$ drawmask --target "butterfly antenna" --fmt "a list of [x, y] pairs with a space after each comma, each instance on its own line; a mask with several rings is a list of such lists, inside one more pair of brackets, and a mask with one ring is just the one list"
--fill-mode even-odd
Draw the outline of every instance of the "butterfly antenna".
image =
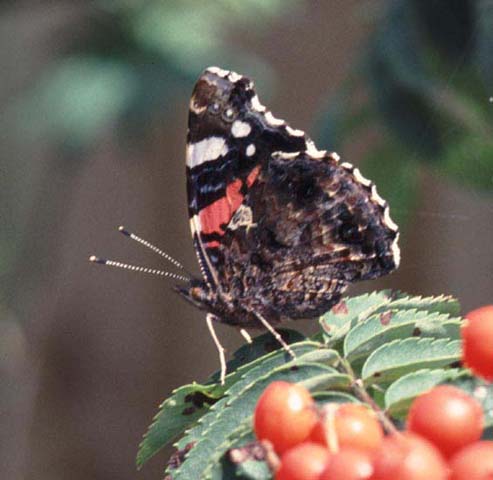
[[172, 264], [182, 270], [186, 271], [185, 267], [178, 261], [162, 250], [141, 237], [129, 231], [123, 226], [119, 226], [118, 231], [127, 237], [137, 242], [156, 253], [167, 260]]
[[90, 262], [108, 266], [143, 273], [149, 274], [157, 276], [165, 277], [183, 281], [190, 281], [190, 278], [181, 275], [166, 271], [151, 268], [124, 263], [117, 261], [97, 257], [93, 255], [89, 259]]
[[296, 354], [294, 352], [290, 347], [283, 339], [281, 335], [274, 328], [260, 313], [253, 311], [252, 312], [259, 320], [262, 324], [274, 337], [280, 344], [289, 354], [292, 358], [296, 358]]
[[209, 331], [219, 353], [220, 361], [220, 379], [221, 385], [225, 384], [226, 369], [227, 369], [225, 357], [225, 349], [220, 342], [215, 331], [214, 327], [213, 322], [216, 318], [214, 314], [208, 313], [206, 316], [206, 321]]

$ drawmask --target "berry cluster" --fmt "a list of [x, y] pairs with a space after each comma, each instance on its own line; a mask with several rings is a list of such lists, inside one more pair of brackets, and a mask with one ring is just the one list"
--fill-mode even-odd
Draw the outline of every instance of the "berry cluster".
[[[483, 408], [475, 399], [462, 390], [450, 385], [438, 386], [416, 398], [410, 408], [405, 431], [389, 431], [385, 434], [376, 412], [361, 403], [329, 404], [319, 408], [307, 389], [300, 385], [279, 381], [270, 384], [258, 400], [254, 415], [254, 428], [257, 438], [272, 449], [276, 461], [271, 463], [277, 480], [493, 480], [493, 441], [480, 440], [484, 426]], [[493, 380], [493, 305], [470, 312], [462, 330], [463, 348], [463, 362], [477, 375], [489, 381]]]

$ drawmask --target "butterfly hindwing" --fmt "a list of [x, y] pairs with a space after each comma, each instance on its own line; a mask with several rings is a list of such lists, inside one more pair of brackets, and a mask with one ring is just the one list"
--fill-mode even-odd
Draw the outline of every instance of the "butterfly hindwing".
[[347, 163], [342, 167], [336, 154], [314, 157], [306, 152], [287, 154], [278, 152], [263, 166], [255, 183], [249, 190], [244, 202], [226, 230], [219, 250], [220, 264], [220, 275], [226, 285], [236, 285], [234, 295], [253, 308], [275, 310], [280, 317], [303, 318], [318, 315], [329, 309], [351, 282], [378, 277], [396, 268], [395, 247], [397, 239], [397, 227], [386, 218], [388, 206], [378, 195], [374, 187]]

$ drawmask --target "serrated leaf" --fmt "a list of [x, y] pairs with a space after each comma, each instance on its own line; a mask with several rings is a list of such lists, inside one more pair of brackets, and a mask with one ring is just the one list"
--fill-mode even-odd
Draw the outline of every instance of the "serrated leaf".
[[[168, 443], [186, 429], [191, 427], [209, 408], [208, 404], [199, 408], [186, 402], [187, 395], [193, 400], [200, 394], [215, 401], [219, 400], [233, 384], [250, 370], [270, 357], [265, 357], [266, 347], [271, 348], [272, 340], [272, 334], [266, 334], [255, 338], [252, 344], [242, 346], [233, 354], [233, 358], [228, 364], [229, 373], [226, 377], [225, 385], [215, 384], [202, 385], [196, 384], [184, 386], [174, 391], [171, 397], [165, 400], [161, 405], [159, 410], [139, 447], [136, 462], [139, 468]], [[311, 342], [302, 347], [292, 347], [301, 355], [314, 348], [320, 347], [322, 345]], [[283, 335], [287, 333], [287, 341], [303, 336], [295, 331], [281, 331]], [[287, 354], [280, 348], [276, 358], [283, 359]], [[328, 355], [318, 354], [328, 362]], [[276, 355], [273, 351], [271, 356]]]
[[[227, 372], [231, 372], [226, 378], [226, 385], [233, 383], [238, 375], [238, 369], [244, 365], [248, 364], [260, 358], [271, 351], [283, 349], [271, 333], [266, 333], [253, 338], [251, 344], [245, 344], [233, 353], [233, 357], [227, 363]], [[287, 344], [299, 343], [307, 338], [299, 332], [289, 329], [277, 329], [278, 332]], [[209, 379], [206, 383], [213, 382], [219, 382], [220, 376], [220, 372], [218, 369]]]
[[312, 396], [318, 404], [333, 403], [360, 403], [360, 401], [354, 396], [344, 392], [330, 391], [312, 391]]
[[379, 307], [390, 303], [391, 299], [391, 292], [387, 290], [366, 294], [355, 297], [345, 298], [328, 312], [321, 317], [319, 321], [324, 333], [324, 337], [328, 345], [332, 346], [338, 343], [347, 333], [358, 320], [359, 318], [368, 316]]
[[[211, 459], [207, 468], [204, 472], [204, 478], [207, 480], [217, 480], [229, 478], [222, 469], [218, 467], [222, 458], [224, 461], [224, 452], [238, 445], [240, 438], [245, 438], [245, 429], [251, 432], [253, 423], [253, 410], [256, 404], [255, 400], [249, 416], [245, 417], [240, 424], [235, 427], [221, 445], [216, 445], [216, 450], [215, 461]], [[326, 371], [312, 376], [303, 381], [297, 382], [298, 384], [302, 385], [310, 391], [315, 388], [324, 388], [328, 389], [347, 388], [351, 385], [351, 378], [347, 375], [341, 374], [328, 366]], [[289, 370], [297, 369], [299, 361], [293, 360], [293, 366]], [[302, 356], [304, 365], [310, 365], [304, 358], [309, 355]]]
[[351, 385], [352, 381], [350, 376], [333, 370], [333, 371], [320, 375], [312, 377], [304, 381], [300, 382], [304, 387], [311, 391], [319, 389], [348, 389]]
[[[267, 373], [287, 364], [293, 365], [293, 359], [283, 350], [279, 350], [269, 354], [262, 358], [255, 361], [253, 368], [249, 368], [242, 372], [239, 372], [240, 379], [227, 390], [224, 397], [219, 400], [211, 409], [209, 413], [201, 419], [191, 430], [187, 431], [185, 436], [178, 441], [177, 448], [182, 449], [191, 442], [198, 441], [209, 426], [221, 412], [222, 409], [229, 403], [230, 399], [235, 397], [245, 388]], [[302, 361], [305, 355], [321, 349], [321, 344], [307, 341], [291, 345], [291, 348], [297, 356], [296, 361]]]
[[233, 448], [242, 447], [256, 441], [252, 428], [253, 417], [247, 417], [234, 429], [220, 449], [225, 451], [219, 461], [211, 465], [207, 473], [204, 472], [204, 479], [221, 478], [228, 480], [235, 478], [241, 480], [270, 480], [272, 476], [266, 463], [262, 461], [249, 460], [239, 463], [234, 463], [230, 461], [228, 454], [229, 450]]
[[171, 396], [160, 405], [158, 414], [154, 417], [153, 422], [146, 433], [139, 447], [136, 462], [139, 468], [163, 447], [196, 421], [209, 410], [211, 404], [215, 403], [220, 396], [219, 391], [214, 393], [215, 387], [211, 385], [207, 386], [196, 384], [182, 386], [174, 391]]
[[456, 340], [424, 338], [420, 339], [414, 337], [402, 340], [395, 340], [380, 347], [370, 355], [363, 366], [362, 375], [365, 384], [370, 385], [375, 383], [380, 384], [387, 384], [410, 372], [425, 368], [438, 368], [450, 366], [460, 358], [460, 341]]
[[[451, 296], [445, 295], [425, 297], [419, 296], [410, 296], [399, 293], [393, 301], [389, 304], [388, 309], [395, 309], [399, 310], [404, 309], [408, 309], [425, 310], [431, 313], [432, 312], [447, 314], [451, 316], [458, 316], [460, 313], [460, 305], [457, 299]], [[388, 308], [385, 305], [377, 311], [382, 311]]]
[[235, 478], [243, 480], [268, 480], [272, 479], [272, 473], [267, 466], [266, 462], [260, 461], [251, 460], [242, 463], [238, 466]]
[[459, 338], [461, 320], [457, 318], [451, 318], [447, 315], [412, 309], [406, 310], [396, 310], [392, 309], [372, 315], [367, 319], [358, 323], [347, 335], [344, 340], [344, 355], [352, 362], [368, 355], [382, 345], [396, 339], [403, 339], [411, 336], [455, 339]]
[[446, 381], [456, 378], [461, 372], [457, 369], [449, 369], [451, 370], [439, 369], [434, 370], [424, 369], [403, 376], [390, 385], [385, 394], [385, 408], [390, 415], [397, 418], [402, 418], [406, 415], [413, 400], [419, 395], [437, 385]]
[[254, 380], [228, 399], [227, 403], [218, 411], [209, 413], [202, 418], [213, 416], [213, 421], [209, 423], [208, 428], [204, 431], [180, 468], [172, 472], [173, 480], [188, 480], [194, 478], [199, 478], [211, 468], [225, 452], [221, 447], [232, 431], [241, 422], [252, 415], [257, 399], [269, 383], [278, 380], [282, 380], [297, 383], [304, 380], [333, 371], [332, 367], [310, 363], [303, 364], [298, 361], [294, 361], [268, 372], [264, 375]]

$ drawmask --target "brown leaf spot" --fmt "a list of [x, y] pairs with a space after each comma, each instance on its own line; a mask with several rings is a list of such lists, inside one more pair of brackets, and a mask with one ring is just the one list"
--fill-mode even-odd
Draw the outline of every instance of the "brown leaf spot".
[[333, 306], [331, 310], [333, 314], [338, 315], [345, 315], [349, 313], [349, 311], [347, 305], [345, 301], [340, 301], [340, 302]]
[[185, 408], [182, 412], [182, 415], [189, 415], [193, 414], [196, 410], [193, 406]]
[[191, 402], [195, 407], [200, 409], [203, 408], [204, 404], [212, 405], [212, 404], [216, 403], [217, 399], [209, 397], [205, 395], [201, 392], [197, 391], [198, 392], [189, 393], [189, 394], [185, 396], [184, 400], [189, 403]]
[[380, 323], [384, 326], [385, 326], [389, 325], [393, 315], [391, 311], [387, 311], [381, 314], [380, 315]]
[[[177, 450], [173, 453], [169, 459], [167, 464], [168, 468], [172, 469], [176, 469], [180, 467], [184, 461], [186, 456], [188, 452], [192, 449], [196, 442], [189, 442], [182, 450]], [[168, 477], [171, 478], [171, 476]]]
[[233, 448], [228, 451], [229, 458], [232, 463], [239, 464], [249, 460], [263, 461], [266, 457], [266, 451], [263, 445], [259, 442], [253, 442], [242, 447]]

